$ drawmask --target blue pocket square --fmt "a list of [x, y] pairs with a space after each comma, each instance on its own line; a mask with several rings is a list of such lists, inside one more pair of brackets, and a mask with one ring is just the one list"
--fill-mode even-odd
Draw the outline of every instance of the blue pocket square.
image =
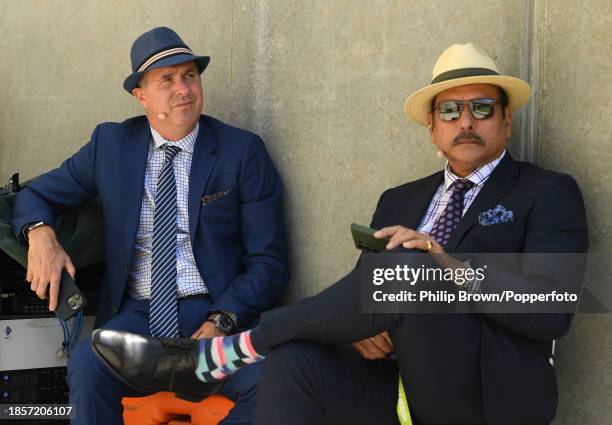
[[486, 226], [494, 224], [499, 224], [513, 222], [514, 218], [513, 211], [509, 211], [503, 206], [498, 204], [495, 208], [489, 210], [482, 213], [478, 216], [478, 220], [481, 226]]

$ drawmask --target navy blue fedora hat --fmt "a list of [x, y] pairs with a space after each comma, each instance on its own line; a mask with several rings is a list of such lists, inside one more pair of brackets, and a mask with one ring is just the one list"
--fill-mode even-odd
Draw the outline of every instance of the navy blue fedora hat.
[[165, 27], [159, 27], [146, 32], [137, 38], [134, 42], [131, 49], [131, 56], [132, 74], [125, 79], [123, 86], [128, 93], [132, 94], [132, 91], [138, 84], [145, 72], [156, 68], [174, 65], [190, 61], [195, 61], [201, 74], [207, 66], [210, 60], [210, 56], [200, 56], [194, 55], [190, 48], [185, 44], [176, 32], [169, 28]]

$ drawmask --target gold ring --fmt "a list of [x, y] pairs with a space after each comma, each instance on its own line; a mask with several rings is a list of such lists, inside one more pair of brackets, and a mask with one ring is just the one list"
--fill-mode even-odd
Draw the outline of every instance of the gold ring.
[[430, 251], [431, 250], [433, 245], [432, 244], [431, 240], [427, 239], [427, 246], [426, 251]]

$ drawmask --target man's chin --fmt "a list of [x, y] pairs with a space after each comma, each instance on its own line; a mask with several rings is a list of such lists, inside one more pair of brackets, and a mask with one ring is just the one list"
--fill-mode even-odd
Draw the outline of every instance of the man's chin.
[[188, 116], [180, 115], [173, 117], [172, 122], [173, 125], [177, 127], [191, 128], [195, 127], [195, 126], [198, 121], [200, 117], [200, 115], [191, 114]]
[[[483, 155], [482, 146], [480, 145], [470, 145], [466, 146], [462, 146], [460, 150], [454, 148], [452, 154], [447, 155], [447, 158], [451, 164], [461, 165], [462, 168], [472, 168], [474, 169], [488, 162], [486, 155]], [[459, 148], [459, 146], [455, 147]]]

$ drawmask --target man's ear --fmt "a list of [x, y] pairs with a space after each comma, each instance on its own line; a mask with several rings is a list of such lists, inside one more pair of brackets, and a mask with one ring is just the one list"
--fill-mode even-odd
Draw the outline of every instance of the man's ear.
[[142, 106], [146, 108], [147, 104], [146, 96], [143, 89], [141, 87], [137, 87], [132, 90], [132, 94], [138, 101]]
[[432, 112], [428, 112], [427, 119], [427, 125], [431, 141], [431, 142], [435, 144], [435, 139], [433, 129], [433, 114]]

